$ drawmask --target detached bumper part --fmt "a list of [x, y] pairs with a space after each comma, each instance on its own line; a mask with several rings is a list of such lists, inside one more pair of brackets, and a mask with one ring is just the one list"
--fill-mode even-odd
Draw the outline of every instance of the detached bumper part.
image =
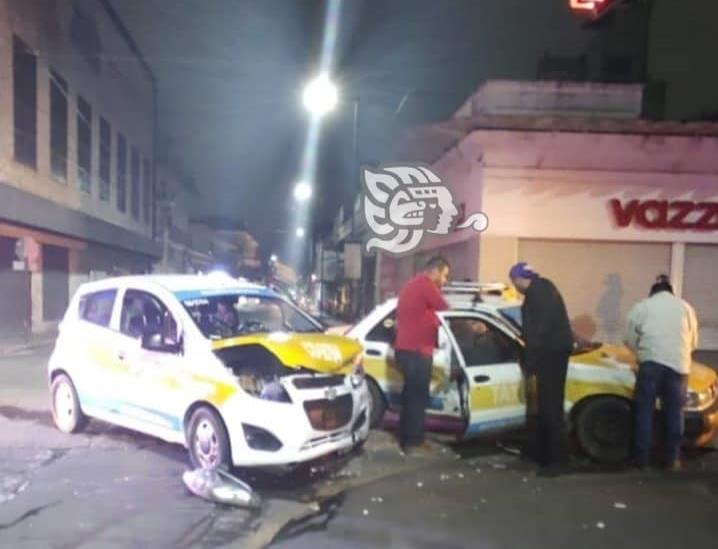
[[718, 428], [718, 399], [716, 399], [712, 405], [704, 410], [700, 411], [691, 411], [685, 413], [684, 434], [685, 438], [689, 440], [693, 446], [704, 446], [712, 440]]

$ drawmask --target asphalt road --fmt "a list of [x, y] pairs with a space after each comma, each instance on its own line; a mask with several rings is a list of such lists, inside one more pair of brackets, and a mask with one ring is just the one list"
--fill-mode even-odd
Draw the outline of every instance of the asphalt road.
[[381, 547], [652, 547], [715, 546], [714, 519], [718, 503], [718, 452], [702, 452], [688, 456], [685, 471], [678, 474], [601, 469], [581, 462], [576, 473], [556, 479], [540, 479], [531, 464], [501, 452], [491, 440], [445, 448], [430, 460], [407, 460], [398, 455], [391, 435], [374, 431], [363, 453], [279, 475], [248, 471], [239, 472], [264, 498], [262, 509], [253, 512], [214, 505], [188, 494], [180, 478], [188, 466], [184, 449], [93, 420], [82, 435], [63, 435], [54, 428], [48, 410], [44, 371], [48, 349], [40, 349], [24, 355], [0, 359], [0, 547], [24, 548], [185, 547]]

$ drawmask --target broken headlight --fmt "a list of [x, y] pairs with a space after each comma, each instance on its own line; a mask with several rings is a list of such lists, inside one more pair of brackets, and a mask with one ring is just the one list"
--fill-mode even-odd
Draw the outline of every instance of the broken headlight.
[[277, 378], [265, 379], [252, 374], [242, 374], [238, 376], [239, 385], [244, 391], [253, 396], [260, 399], [277, 402], [283, 402], [290, 403], [291, 399], [285, 388]]
[[353, 388], [357, 388], [363, 383], [365, 378], [365, 374], [362, 362], [362, 353], [358, 353], [353, 362], [352, 369], [350, 376], [350, 380]]
[[718, 383], [705, 390], [700, 392], [694, 391], [688, 391], [685, 406], [688, 409], [699, 410], [711, 405], [718, 395]]

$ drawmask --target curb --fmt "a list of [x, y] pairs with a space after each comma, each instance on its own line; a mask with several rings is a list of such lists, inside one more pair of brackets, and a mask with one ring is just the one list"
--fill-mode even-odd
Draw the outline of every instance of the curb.
[[5, 344], [0, 343], [0, 358], [4, 358], [20, 354], [25, 352], [30, 351], [46, 346], [52, 345], [56, 338], [54, 337], [45, 339], [32, 341], [27, 343]]

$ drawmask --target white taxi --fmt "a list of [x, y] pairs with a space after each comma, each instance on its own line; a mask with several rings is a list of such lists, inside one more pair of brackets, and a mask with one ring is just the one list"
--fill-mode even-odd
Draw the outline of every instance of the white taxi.
[[293, 465], [335, 452], [343, 452], [363, 443], [369, 434], [370, 399], [361, 364], [361, 346], [348, 338], [323, 334], [320, 325], [284, 298], [263, 287], [220, 276], [151, 275], [110, 279], [83, 284], [74, 296], [60, 326], [60, 331], [48, 368], [53, 417], [59, 430], [70, 433], [80, 430], [89, 416], [188, 447], [192, 465], [206, 467]]

